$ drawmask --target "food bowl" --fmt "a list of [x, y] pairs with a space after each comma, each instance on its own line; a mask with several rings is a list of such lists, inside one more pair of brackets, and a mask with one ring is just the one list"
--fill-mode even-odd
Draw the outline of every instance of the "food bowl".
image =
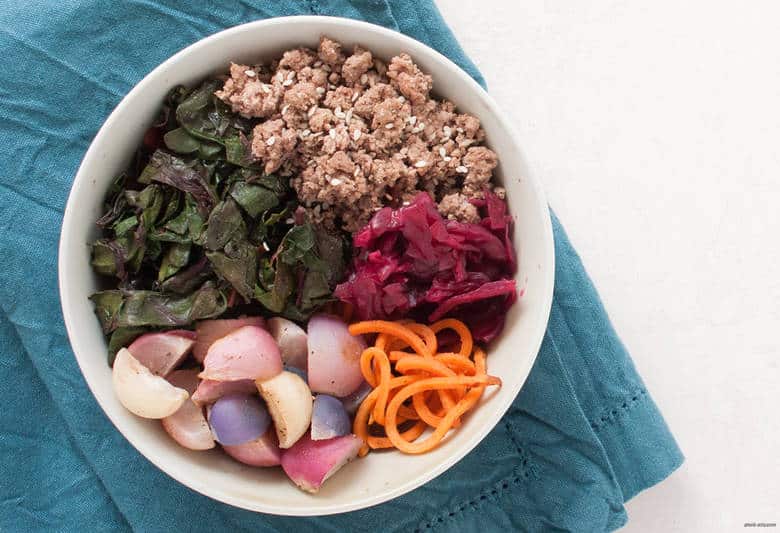
[[[161, 64], [132, 89], [111, 114], [94, 139], [78, 171], [65, 210], [59, 250], [59, 286], [64, 318], [72, 347], [87, 384], [110, 420], [135, 448], [159, 468], [188, 487], [214, 499], [249, 510], [284, 515], [321, 515], [357, 510], [395, 498], [435, 478], [471, 451], [495, 426], [519, 392], [532, 367], [544, 335], [552, 299], [554, 272], [554, 251], [550, 217], [540, 183], [526, 173], [516, 136], [491, 97], [457, 65], [424, 44], [385, 28], [348, 19], [324, 17], [286, 17], [255, 22], [228, 29], [193, 44]], [[480, 117], [490, 147], [499, 155], [498, 179], [506, 188], [509, 208], [515, 222], [514, 241], [520, 265], [516, 278], [522, 297], [511, 309], [504, 332], [488, 349], [488, 372], [503, 379], [503, 386], [486, 394], [479, 405], [439, 448], [423, 455], [406, 455], [396, 451], [369, 454], [340, 470], [315, 496], [298, 490], [279, 468], [259, 469], [239, 464], [217, 449], [198, 453], [182, 448], [167, 435], [158, 421], [138, 418], [121, 406], [112, 389], [111, 370], [106, 362], [106, 343], [88, 297], [96, 290], [98, 281], [91, 268], [88, 244], [99, 235], [95, 222], [102, 212], [104, 196], [113, 178], [126, 166], [171, 86], [196, 83], [207, 76], [226, 71], [230, 61], [251, 63], [299, 45], [315, 47], [322, 33], [341, 41], [347, 47], [358, 43], [385, 60], [401, 52], [408, 52], [423, 71], [433, 76], [435, 96], [451, 99], [461, 111]]]

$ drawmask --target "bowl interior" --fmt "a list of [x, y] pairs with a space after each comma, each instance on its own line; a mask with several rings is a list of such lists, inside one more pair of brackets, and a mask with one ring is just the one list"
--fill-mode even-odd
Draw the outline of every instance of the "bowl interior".
[[[178, 481], [210, 497], [248, 509], [277, 514], [314, 515], [342, 512], [370, 506], [407, 492], [438, 475], [470, 451], [496, 424], [523, 385], [538, 351], [546, 325], [552, 296], [553, 250], [549, 214], [538, 182], [526, 176], [520, 151], [513, 134], [492, 101], [470, 77], [444, 57], [416, 41], [384, 28], [345, 19], [318, 17], [294, 17], [256, 22], [230, 29], [196, 43], [165, 62], [139, 83], [118, 106], [99, 132], [82, 162], [67, 204], [60, 244], [60, 288], [63, 311], [73, 350], [89, 387], [113, 423], [142, 454]], [[519, 260], [518, 285], [525, 293], [511, 311], [503, 335], [489, 348], [489, 373], [502, 377], [503, 388], [486, 396], [477, 410], [479, 416], [469, 416], [460, 429], [437, 450], [417, 457], [396, 453], [374, 453], [343, 468], [315, 497], [297, 490], [278, 468], [260, 469], [242, 466], [218, 451], [192, 452], [181, 448], [168, 437], [157, 421], [143, 420], [127, 412], [115, 398], [105, 357], [106, 345], [87, 297], [98, 288], [91, 270], [87, 244], [98, 235], [94, 222], [101, 213], [103, 196], [113, 177], [125, 167], [169, 89], [176, 84], [194, 84], [208, 75], [226, 71], [229, 61], [250, 62], [271, 57], [297, 45], [315, 46], [323, 32], [348, 46], [359, 43], [386, 60], [402, 51], [408, 52], [422, 69], [434, 77], [434, 92], [455, 102], [459, 109], [480, 117], [490, 146], [500, 156], [499, 179], [507, 189], [510, 210], [515, 221], [514, 241]]]

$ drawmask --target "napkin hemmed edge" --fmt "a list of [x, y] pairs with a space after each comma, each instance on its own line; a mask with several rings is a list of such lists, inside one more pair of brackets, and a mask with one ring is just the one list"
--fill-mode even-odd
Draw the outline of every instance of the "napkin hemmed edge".
[[619, 408], [613, 410], [608, 418], [592, 423], [594, 430], [608, 452], [609, 458], [623, 494], [623, 500], [627, 502], [639, 493], [663, 481], [683, 464], [684, 457], [671, 432], [653, 399], [644, 388], [635, 393]]

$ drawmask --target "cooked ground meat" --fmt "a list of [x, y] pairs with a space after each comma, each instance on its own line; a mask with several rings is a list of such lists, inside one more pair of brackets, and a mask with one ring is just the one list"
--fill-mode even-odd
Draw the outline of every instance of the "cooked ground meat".
[[386, 64], [358, 46], [348, 55], [339, 43], [323, 35], [317, 51], [300, 48], [286, 51], [278, 62], [267, 65], [231, 65], [230, 76], [217, 96], [243, 116], [259, 119], [251, 137], [253, 155], [263, 166], [265, 172], [289, 176], [300, 200], [313, 222], [355, 231], [364, 225], [377, 210], [386, 205], [396, 206], [409, 201], [419, 190], [427, 191], [437, 200], [440, 212], [450, 219], [472, 222], [478, 219], [477, 210], [469, 201], [481, 197], [485, 188], [493, 188], [492, 176], [497, 163], [496, 153], [482, 145], [485, 135], [476, 116], [457, 113], [453, 102], [431, 98], [432, 78], [421, 71], [407, 54], [399, 54]]

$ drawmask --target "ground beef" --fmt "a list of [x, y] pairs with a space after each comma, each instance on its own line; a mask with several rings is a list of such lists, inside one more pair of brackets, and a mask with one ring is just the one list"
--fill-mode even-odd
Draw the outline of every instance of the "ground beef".
[[[458, 114], [453, 103], [431, 98], [432, 79], [418, 68], [407, 53], [393, 57], [387, 64], [358, 46], [347, 54], [340, 43], [323, 35], [317, 51], [299, 47], [285, 52], [276, 64], [250, 66], [233, 64], [223, 89], [215, 93], [236, 112], [259, 120], [251, 136], [252, 153], [267, 173], [275, 172], [290, 177], [299, 199], [313, 222], [355, 231], [362, 227], [376, 211], [387, 205], [396, 207], [408, 202], [421, 190], [428, 191], [437, 201], [440, 212], [447, 218], [470, 222], [478, 220], [477, 210], [470, 200], [482, 197], [485, 188], [493, 189], [492, 176], [497, 163], [496, 153], [482, 145], [485, 135], [478, 119], [470, 114]], [[505, 194], [503, 189], [496, 188], [497, 195]]]
[[359, 81], [361, 76], [367, 72], [372, 67], [373, 61], [372, 54], [368, 51], [357, 49], [353, 55], [346, 59], [342, 67], [341, 73], [345, 82], [349, 85], [351, 85]]

